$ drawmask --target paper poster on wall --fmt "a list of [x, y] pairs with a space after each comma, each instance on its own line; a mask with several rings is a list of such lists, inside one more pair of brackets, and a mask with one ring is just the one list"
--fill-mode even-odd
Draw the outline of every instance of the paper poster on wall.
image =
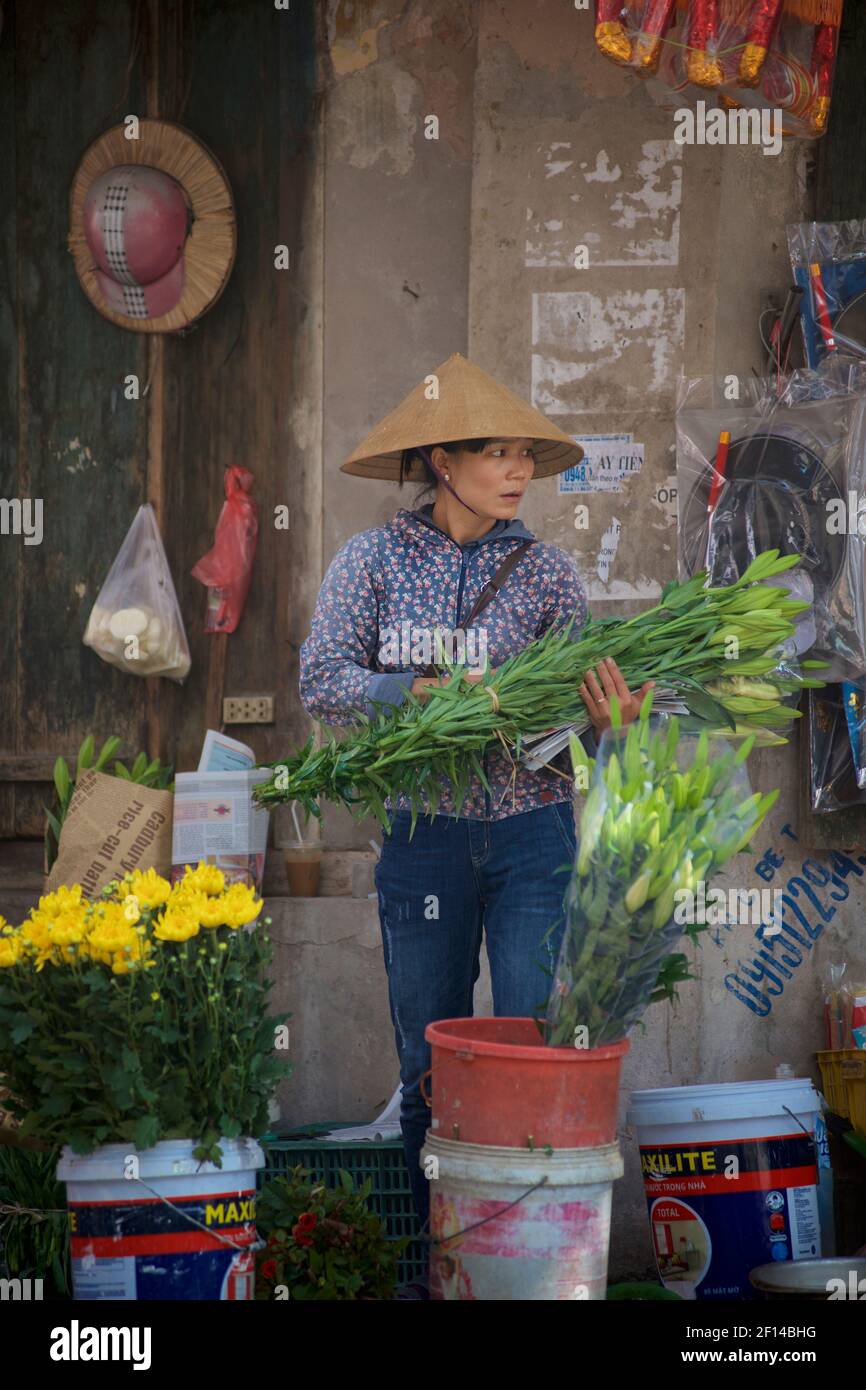
[[633, 434], [608, 434], [604, 435], [574, 436], [575, 440], [584, 450], [584, 456], [578, 464], [558, 475], [558, 493], [563, 494], [598, 492], [621, 493], [623, 480], [641, 472], [644, 456], [644, 443], [634, 443]]

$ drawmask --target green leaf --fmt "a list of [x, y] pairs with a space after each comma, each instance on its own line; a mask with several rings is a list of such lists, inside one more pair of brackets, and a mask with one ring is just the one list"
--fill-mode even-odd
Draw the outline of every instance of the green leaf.
[[58, 756], [55, 762], [53, 773], [54, 784], [61, 804], [65, 803], [70, 793], [70, 776], [68, 767], [63, 757]]
[[130, 774], [122, 762], [117, 761], [114, 765], [114, 775], [125, 780], [131, 780]]
[[100, 770], [108, 764], [109, 760], [113, 757], [120, 745], [121, 739], [116, 736], [110, 736], [105, 742], [101, 749], [95, 765], [94, 770]]
[[712, 724], [719, 724], [736, 729], [736, 719], [723, 705], [714, 699], [705, 690], [688, 688], [682, 691], [682, 698], [687, 707], [692, 714]]
[[92, 762], [94, 751], [94, 736], [91, 734], [84, 739], [79, 750], [76, 767], [76, 775], [82, 771], [90, 768]]
[[158, 1118], [154, 1115], [147, 1114], [142, 1116], [136, 1121], [133, 1133], [134, 1141], [137, 1150], [142, 1151], [153, 1147], [159, 1139], [160, 1129]]

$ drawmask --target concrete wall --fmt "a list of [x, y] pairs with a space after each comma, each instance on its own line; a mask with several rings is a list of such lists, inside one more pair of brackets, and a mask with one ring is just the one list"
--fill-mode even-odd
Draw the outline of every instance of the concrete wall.
[[[808, 202], [802, 147], [791, 144], [776, 158], [755, 148], [679, 147], [673, 143], [673, 115], [655, 104], [648, 89], [595, 53], [590, 15], [564, 0], [440, 0], [432, 5], [368, 0], [350, 5], [331, 1], [327, 8], [331, 80], [325, 112], [323, 563], [346, 537], [412, 503], [390, 486], [340, 476], [337, 465], [377, 419], [448, 353], [460, 349], [576, 434], [628, 433], [644, 447], [644, 464], [615, 493], [561, 496], [555, 478], [534, 483], [523, 516], [536, 533], [575, 554], [586, 578], [593, 610], [608, 615], [632, 611], [657, 595], [677, 567], [673, 412], [676, 375], [748, 370], [762, 361], [755, 327], [763, 289], [787, 283], [784, 224], [805, 214]], [[738, 887], [784, 887], [787, 894], [785, 934], [769, 949], [747, 925], [707, 935], [695, 958], [700, 980], [684, 988], [677, 1009], [654, 1007], [634, 1034], [625, 1070], [624, 1103], [631, 1088], [770, 1077], [781, 1060], [810, 1076], [821, 1040], [820, 969], [857, 946], [866, 856], [832, 864], [825, 850], [812, 856], [795, 838], [798, 770], [793, 747], [756, 756], [751, 765], [756, 784], [784, 788], [776, 814], [762, 832], [754, 861], [740, 857], [727, 880]], [[290, 900], [272, 905], [281, 955], [280, 1004], [293, 1010], [294, 1077], [283, 1091], [285, 1117], [294, 1122], [370, 1116], [389, 1095], [397, 1079], [375, 902], [368, 899], [330, 899], [306, 906]], [[652, 1261], [633, 1136], [622, 1130], [627, 1176], [616, 1186], [612, 1271], [641, 1273]], [[365, 845], [376, 829], [328, 812], [327, 843], [347, 849]], [[424, 118], [439, 115], [440, 139], [424, 140]], [[588, 529], [575, 530], [574, 502], [588, 504]], [[573, 247], [589, 246], [590, 268], [574, 269]], [[490, 1011], [489, 993], [480, 988], [475, 1011]]]

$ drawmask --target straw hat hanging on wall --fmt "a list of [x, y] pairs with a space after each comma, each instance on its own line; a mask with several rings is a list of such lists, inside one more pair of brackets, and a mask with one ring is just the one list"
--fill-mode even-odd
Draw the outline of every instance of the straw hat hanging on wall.
[[76, 170], [70, 191], [70, 227], [68, 243], [82, 287], [96, 309], [117, 326], [138, 332], [171, 333], [185, 329], [203, 315], [221, 295], [231, 271], [236, 251], [236, 223], [231, 188], [217, 159], [198, 138], [179, 125], [161, 120], [141, 119], [137, 139], [127, 139], [123, 124], [104, 133], [87, 149]]
[[[558, 474], [579, 462], [585, 452], [575, 441], [534, 408], [460, 354], [455, 352], [412, 390], [399, 405], [375, 426], [342, 466], [340, 471], [357, 476], [399, 481], [401, 477], [401, 460], [404, 449], [474, 438], [532, 438], [536, 465], [533, 477], [537, 479]], [[421, 459], [413, 458], [402, 476], [410, 480], [425, 480]]]

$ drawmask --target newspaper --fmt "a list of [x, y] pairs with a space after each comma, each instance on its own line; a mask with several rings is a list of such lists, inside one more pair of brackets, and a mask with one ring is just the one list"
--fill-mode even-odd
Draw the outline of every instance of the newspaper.
[[402, 1086], [399, 1085], [379, 1116], [369, 1124], [337, 1129], [317, 1136], [318, 1140], [341, 1143], [364, 1141], [379, 1142], [401, 1137], [400, 1115]]
[[256, 761], [255, 755], [249, 747], [223, 733], [210, 729], [206, 734], [198, 768], [199, 773], [227, 771], [241, 771], [254, 768]]
[[[549, 762], [568, 746], [570, 735], [575, 734], [578, 738], [592, 727], [589, 721], [561, 726], [523, 740], [520, 759], [530, 770], [537, 770]], [[662, 714], [688, 714], [688, 708], [674, 692], [667, 690], [654, 691], [653, 706], [653, 713]]]
[[177, 774], [175, 781], [171, 877], [173, 882], [181, 878], [186, 864], [196, 865], [200, 860], [216, 865], [223, 870], [227, 882], [247, 882], [261, 891], [263, 879], [269, 819], [268, 809], [252, 802], [252, 786], [269, 779], [271, 773], [269, 768], [254, 768], [241, 771], [194, 772]]

